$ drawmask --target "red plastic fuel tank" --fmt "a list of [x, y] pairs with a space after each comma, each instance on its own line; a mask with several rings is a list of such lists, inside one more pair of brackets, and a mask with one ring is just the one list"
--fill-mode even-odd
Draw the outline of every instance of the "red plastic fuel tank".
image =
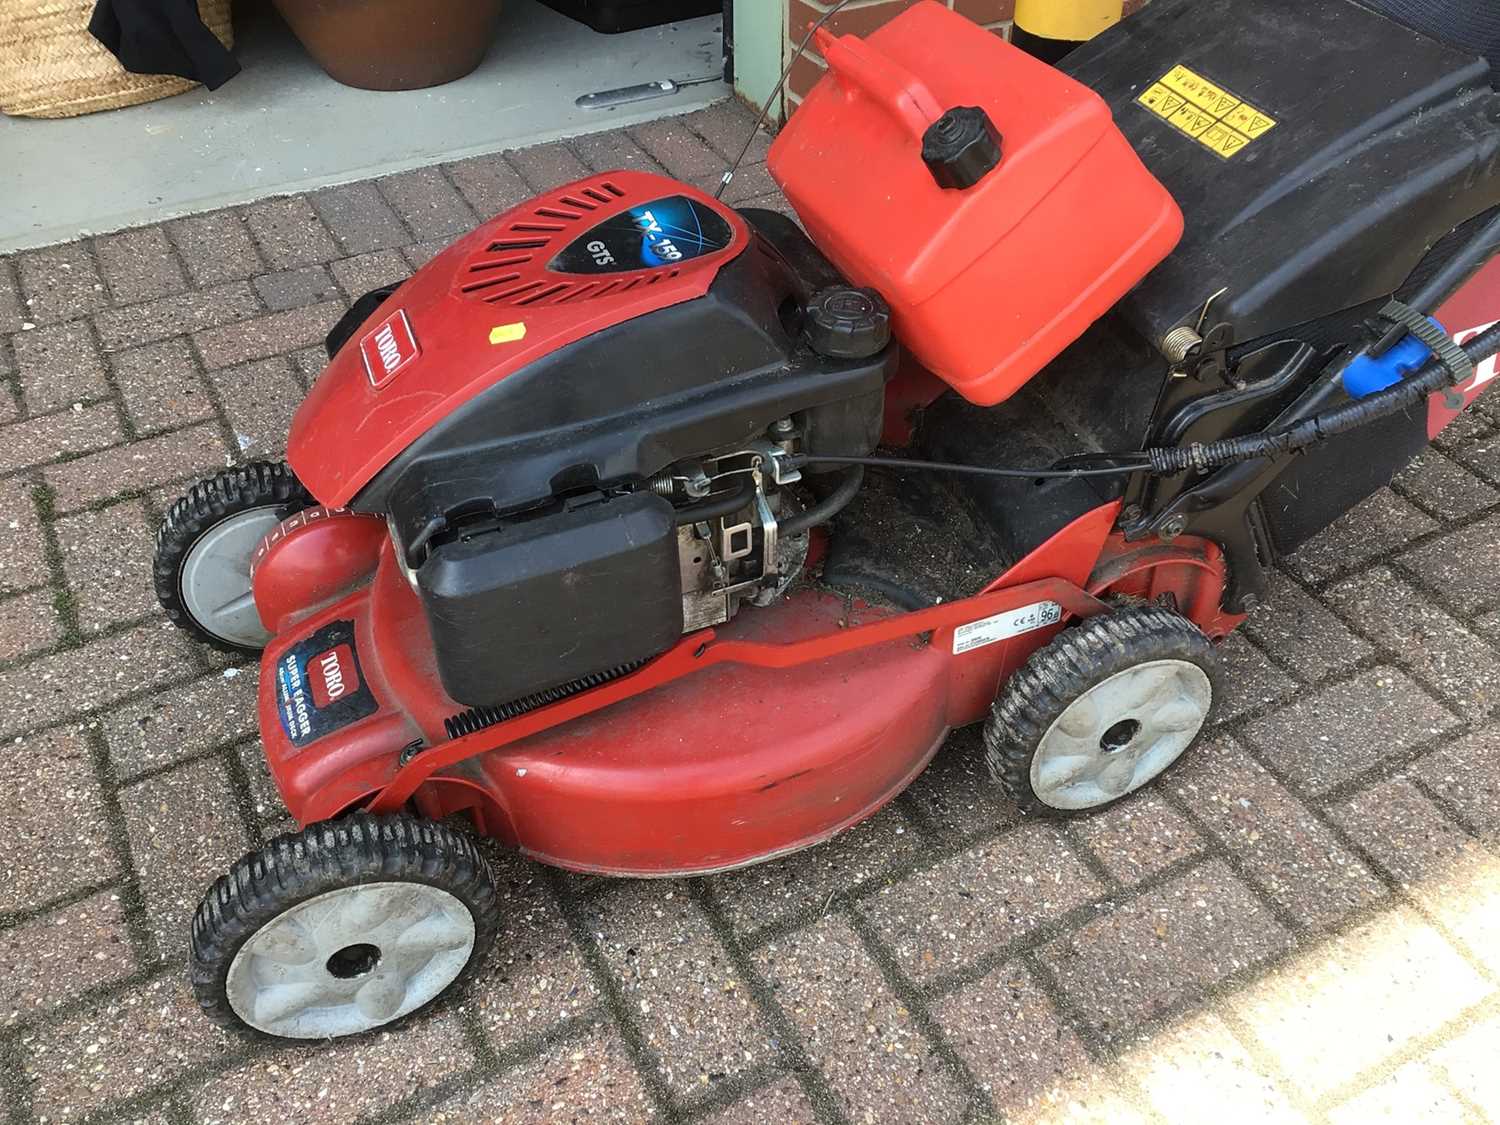
[[[864, 39], [819, 33], [818, 47], [830, 67], [772, 145], [769, 167], [815, 242], [852, 282], [877, 289], [891, 305], [899, 339], [915, 356], [972, 402], [989, 406], [1010, 397], [1169, 253], [1182, 235], [1183, 219], [1177, 206], [1115, 126], [1108, 105], [1092, 91], [934, 1], [923, 0]], [[924, 133], [945, 111], [958, 107], [982, 108], [1001, 135], [1001, 161], [970, 188], [941, 187], [922, 157]]]

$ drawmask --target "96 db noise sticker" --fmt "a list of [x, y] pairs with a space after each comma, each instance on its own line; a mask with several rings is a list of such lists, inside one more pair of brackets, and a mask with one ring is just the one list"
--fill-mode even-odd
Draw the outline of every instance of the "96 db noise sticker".
[[1054, 601], [1043, 601], [956, 627], [954, 635], [953, 653], [957, 655], [1032, 631], [1059, 623], [1062, 617], [1062, 607]]

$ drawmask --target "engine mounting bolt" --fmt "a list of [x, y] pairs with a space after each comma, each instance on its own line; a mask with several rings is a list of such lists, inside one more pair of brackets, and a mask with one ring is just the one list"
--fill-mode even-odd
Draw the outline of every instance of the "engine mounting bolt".
[[777, 420], [771, 427], [771, 432], [778, 437], [782, 437], [790, 435], [796, 430], [792, 419], [788, 417]]
[[1179, 513], [1164, 521], [1159, 530], [1160, 537], [1164, 539], [1173, 539], [1181, 535], [1186, 529], [1187, 519]]
[[1124, 507], [1121, 512], [1121, 521], [1125, 523], [1134, 523], [1141, 519], [1143, 512], [1141, 506], [1137, 504], [1131, 504]]

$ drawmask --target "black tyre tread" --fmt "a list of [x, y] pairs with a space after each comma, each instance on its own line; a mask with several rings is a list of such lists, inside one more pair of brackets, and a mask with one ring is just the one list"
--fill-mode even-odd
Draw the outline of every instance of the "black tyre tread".
[[223, 651], [239, 653], [255, 650], [226, 641], [207, 630], [188, 611], [181, 596], [180, 571], [192, 547], [203, 534], [225, 518], [254, 508], [277, 505], [289, 515], [316, 503], [286, 463], [259, 461], [222, 471], [193, 485], [168, 511], [157, 532], [152, 574], [157, 597], [172, 623], [202, 641]]
[[221, 1027], [274, 1042], [288, 1042], [248, 1026], [233, 1010], [227, 998], [226, 979], [236, 953], [255, 932], [289, 908], [316, 895], [362, 883], [395, 880], [424, 883], [445, 890], [461, 900], [472, 913], [475, 925], [475, 944], [466, 967], [443, 994], [467, 981], [484, 961], [500, 927], [494, 872], [472, 838], [447, 824], [409, 815], [379, 816], [357, 812], [337, 820], [316, 823], [299, 832], [282, 834], [241, 858], [209, 888], [199, 904], [191, 924], [189, 976], [197, 1001], [208, 1018]]
[[1159, 659], [1185, 659], [1200, 666], [1210, 679], [1214, 707], [1222, 692], [1218, 664], [1211, 642], [1196, 626], [1179, 614], [1159, 606], [1130, 607], [1089, 619], [1063, 632], [1033, 654], [1000, 690], [982, 731], [988, 771], [1025, 812], [1065, 817], [1098, 810], [1058, 810], [1039, 801], [1030, 785], [1030, 762], [1042, 737], [1063, 710], [1085, 690], [1132, 665]]

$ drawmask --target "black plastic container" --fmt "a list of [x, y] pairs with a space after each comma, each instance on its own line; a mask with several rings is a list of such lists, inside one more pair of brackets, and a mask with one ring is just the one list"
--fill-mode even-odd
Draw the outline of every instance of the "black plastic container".
[[722, 12], [722, 0], [541, 0], [548, 6], [603, 33], [618, 33]]

